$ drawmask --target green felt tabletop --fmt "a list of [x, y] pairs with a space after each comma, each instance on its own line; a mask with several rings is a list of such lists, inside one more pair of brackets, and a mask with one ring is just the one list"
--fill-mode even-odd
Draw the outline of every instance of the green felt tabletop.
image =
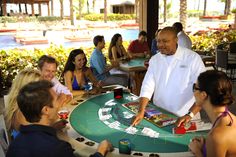
[[120, 64], [120, 69], [126, 71], [142, 71], [146, 70], [146, 67], [144, 65], [145, 60], [148, 60], [144, 58], [136, 58], [131, 60], [127, 62], [125, 62]]
[[[123, 115], [124, 111], [132, 113], [132, 112], [121, 105], [125, 103], [130, 102], [130, 94], [125, 93], [122, 99], [114, 99], [113, 92], [112, 93], [108, 93], [94, 97], [83, 102], [78, 106], [74, 109], [70, 115], [70, 122], [73, 128], [81, 135], [89, 139], [98, 143], [105, 139], [110, 140], [112, 144], [116, 147], [118, 147], [118, 143], [120, 139], [129, 139], [131, 142], [131, 146], [132, 150], [136, 151], [147, 152], [157, 152], [161, 153], [172, 152], [184, 152], [188, 151], [188, 146], [190, 139], [196, 136], [205, 136], [207, 132], [200, 132], [188, 133], [184, 135], [176, 135], [172, 134], [172, 129], [175, 125], [171, 125], [166, 127], [160, 128], [154, 125], [146, 120], [142, 120], [141, 124], [137, 126], [138, 132], [134, 135], [126, 133], [124, 129], [129, 127], [131, 119], [125, 119]], [[99, 109], [105, 107], [105, 103], [109, 101], [111, 101], [117, 105], [109, 106], [113, 109], [109, 112], [113, 117], [106, 121], [112, 122], [117, 121], [121, 122], [120, 126], [123, 130], [118, 130], [110, 127], [99, 119], [98, 113]], [[153, 138], [146, 136], [144, 136], [141, 132], [144, 126], [152, 129], [160, 133], [159, 138]], [[163, 112], [173, 117], [175, 116], [160, 109]]]
[[132, 67], [135, 67], [140, 66], [144, 67], [144, 61], [147, 59], [143, 58], [135, 58], [137, 59], [133, 59], [128, 62], [128, 65]]

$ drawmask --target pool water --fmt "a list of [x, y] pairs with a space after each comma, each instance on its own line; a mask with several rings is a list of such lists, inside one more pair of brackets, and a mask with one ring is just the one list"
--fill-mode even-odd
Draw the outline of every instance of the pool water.
[[[131, 41], [138, 38], [139, 29], [124, 29], [116, 28], [114, 29], [100, 29], [88, 30], [88, 31], [92, 38], [97, 35], [103, 35], [105, 39], [106, 42], [110, 42], [110, 41], [112, 37], [115, 33], [119, 33], [122, 35], [123, 39], [123, 41]], [[53, 42], [52, 43], [59, 45], [61, 45], [68, 48], [71, 47], [88, 47], [93, 46], [93, 41], [88, 41], [72, 42], [64, 41], [64, 39], [63, 32], [59, 33], [57, 32], [59, 31], [49, 31], [47, 32], [46, 33], [46, 37], [48, 38], [49, 42], [49, 43]], [[4, 49], [23, 48], [45, 48], [49, 47], [50, 44], [36, 44], [30, 45], [25, 45], [18, 43], [14, 40], [14, 35], [12, 34], [8, 34], [10, 35], [0, 35], [0, 49]]]

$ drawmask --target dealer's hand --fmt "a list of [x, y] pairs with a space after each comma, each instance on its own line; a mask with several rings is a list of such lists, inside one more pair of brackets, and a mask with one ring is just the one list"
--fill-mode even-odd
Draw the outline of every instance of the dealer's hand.
[[132, 122], [131, 126], [135, 126], [139, 124], [144, 117], [144, 112], [139, 112], [134, 118]]

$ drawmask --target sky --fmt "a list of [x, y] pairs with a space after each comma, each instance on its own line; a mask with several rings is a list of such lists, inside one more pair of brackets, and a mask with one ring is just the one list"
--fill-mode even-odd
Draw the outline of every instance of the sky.
[[[221, 2], [219, 1], [221, 0], [207, 0], [207, 11], [217, 11], [221, 12], [223, 14], [225, 4]], [[191, 10], [198, 10], [198, 6], [200, 10], [203, 10], [204, 6], [204, 0], [187, 0], [188, 8], [186, 9]], [[179, 6], [180, 0], [167, 0], [167, 4], [168, 3], [172, 2], [172, 9], [171, 7], [172, 12], [178, 12], [179, 10]], [[10, 12], [11, 9], [16, 10], [14, 9], [18, 10], [18, 5], [9, 5], [9, 7], [7, 7], [7, 11]], [[60, 7], [54, 7], [54, 12], [56, 15], [60, 15]], [[232, 0], [232, 5], [231, 9], [236, 8], [236, 0]], [[69, 15], [69, 8], [67, 7], [64, 8], [64, 13], [67, 15]], [[65, 6], [69, 6], [69, 0], [64, 0], [64, 4]], [[41, 7], [46, 10], [47, 10], [46, 4]], [[53, 0], [55, 1], [54, 5], [57, 2], [59, 6], [59, 0]], [[35, 10], [37, 13], [38, 7], [38, 6], [35, 6]], [[159, 0], [160, 5], [162, 2], [163, 4], [163, 0]], [[31, 9], [28, 9], [29, 14], [31, 11]], [[44, 11], [43, 14], [47, 15], [46, 11], [45, 13]], [[109, 0], [112, 1], [117, 1], [115, 0]], [[21, 8], [24, 10], [24, 7]], [[30, 8], [29, 4], [28, 7]], [[133, 1], [135, 0], [131, 0]], [[217, 10], [216, 9], [217, 7]]]
[[[221, 0], [207, 0], [207, 11], [214, 11], [218, 11], [223, 13], [225, 5], [226, 4], [219, 1]], [[203, 11], [204, 5], [204, 0], [187, 0], [188, 8], [188, 10], [198, 10], [198, 5], [199, 7], [201, 11], [202, 9]], [[173, 11], [179, 11], [179, 0], [167, 0], [167, 4], [168, 2], [172, 2], [172, 12]], [[236, 0], [232, 0], [231, 6], [232, 10], [234, 8], [236, 8]], [[199, 6], [199, 1], [200, 2], [200, 6]], [[175, 7], [173, 7], [173, 6], [177, 6]], [[217, 10], [216, 9], [217, 7]]]

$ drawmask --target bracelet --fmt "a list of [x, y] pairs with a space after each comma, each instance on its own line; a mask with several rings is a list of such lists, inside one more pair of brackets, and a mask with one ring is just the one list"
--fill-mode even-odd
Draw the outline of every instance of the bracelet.
[[193, 118], [194, 117], [194, 113], [190, 111], [185, 115], [191, 116], [189, 117]]

